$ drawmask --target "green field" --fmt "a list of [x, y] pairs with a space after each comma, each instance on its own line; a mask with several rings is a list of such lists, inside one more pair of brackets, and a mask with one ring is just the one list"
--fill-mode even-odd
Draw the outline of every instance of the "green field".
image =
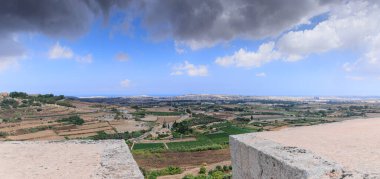
[[221, 128], [221, 130], [229, 134], [230, 135], [242, 134], [245, 133], [256, 132], [256, 130], [245, 128], [243, 128], [235, 126], [230, 125], [230, 126], [225, 127]]
[[177, 151], [196, 151], [205, 150], [220, 149], [224, 147], [215, 143], [207, 137], [203, 135], [199, 135], [196, 141], [180, 142], [175, 142], [167, 143], [168, 146], [170, 150]]
[[[196, 141], [178, 142], [172, 142], [166, 143], [170, 151], [186, 152], [207, 150], [215, 150], [222, 149], [227, 147], [229, 142], [229, 136], [232, 135], [247, 133], [252, 132], [256, 132], [257, 130], [237, 126], [230, 123], [220, 123], [212, 126], [213, 128], [217, 128], [218, 131], [214, 133], [197, 134]], [[135, 144], [133, 150], [140, 150], [161, 151], [166, 150], [163, 143], [141, 143], [139, 144]]]
[[256, 130], [245, 128], [234, 126], [228, 123], [224, 125], [218, 125], [222, 128], [219, 128], [219, 132], [210, 134], [202, 134], [197, 136], [197, 140], [196, 141], [184, 142], [177, 142], [167, 143], [168, 146], [170, 150], [177, 151], [191, 151], [208, 150], [212, 150], [225, 148], [228, 144], [229, 140], [229, 135], [243, 134], [244, 133], [255, 132]]
[[220, 144], [228, 144], [229, 139], [229, 135], [231, 135], [225, 132], [220, 132], [222, 133], [219, 133], [209, 134], [205, 136], [210, 139], [213, 143]]
[[163, 143], [137, 143], [139, 144], [135, 144], [133, 148], [133, 150], [156, 150], [163, 149], [165, 148]]

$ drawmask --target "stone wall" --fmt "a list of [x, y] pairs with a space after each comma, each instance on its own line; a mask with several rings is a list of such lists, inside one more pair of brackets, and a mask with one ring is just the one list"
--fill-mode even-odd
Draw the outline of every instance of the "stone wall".
[[230, 136], [230, 144], [233, 172], [233, 179], [289, 179], [308, 178], [312, 179], [329, 178], [365, 178], [361, 175], [356, 173], [345, 171], [342, 166], [334, 162], [326, 160], [321, 157], [314, 154], [310, 151], [295, 147], [285, 146], [275, 142], [257, 137], [253, 134], [246, 134]]

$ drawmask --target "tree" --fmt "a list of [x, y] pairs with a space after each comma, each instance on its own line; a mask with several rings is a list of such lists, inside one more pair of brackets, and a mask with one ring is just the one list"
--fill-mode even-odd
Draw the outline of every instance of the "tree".
[[190, 124], [189, 121], [183, 121], [179, 123], [175, 123], [175, 128], [173, 123], [173, 127], [175, 130], [176, 131], [182, 134], [186, 134], [191, 133], [194, 131], [190, 128]]
[[28, 94], [23, 92], [12, 92], [8, 95], [12, 98], [20, 98], [24, 99], [28, 97]]
[[228, 172], [226, 171], [230, 171], [229, 170], [228, 166], [224, 165], [223, 167], [223, 171]]

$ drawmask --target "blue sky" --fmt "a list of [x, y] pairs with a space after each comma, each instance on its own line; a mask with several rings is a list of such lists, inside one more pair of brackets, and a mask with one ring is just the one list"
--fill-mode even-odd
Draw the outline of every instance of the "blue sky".
[[[181, 32], [182, 27], [167, 17], [156, 18], [148, 17], [152, 13], [141, 9], [141, 14], [135, 15], [122, 8], [112, 8], [106, 23], [103, 15], [95, 15], [84, 30], [73, 36], [67, 35], [55, 34], [44, 29], [28, 31], [29, 27], [5, 33], [24, 50], [16, 55], [0, 55], [0, 91], [25, 91], [31, 93], [49, 93], [80, 96], [104, 95], [109, 96], [142, 95], [217, 94], [317, 96], [344, 95], [379, 95], [380, 80], [378, 57], [380, 30], [376, 30], [380, 25], [376, 22], [380, 15], [378, 6], [366, 1], [357, 1], [347, 3], [327, 5], [310, 5], [314, 13], [300, 12], [297, 19], [282, 26], [247, 27], [243, 30], [230, 29], [227, 36], [219, 36], [214, 34], [226, 34], [223, 28], [210, 26], [210, 32]], [[162, 32], [157, 24], [167, 24], [171, 24]], [[225, 26], [231, 25], [215, 20]], [[156, 8], [153, 2], [151, 10]], [[367, 28], [368, 23], [375, 24]], [[194, 26], [195, 31], [201, 27]], [[239, 7], [245, 4], [234, 4]], [[246, 23], [251, 23], [248, 17]], [[272, 30], [277, 27], [281, 30]], [[359, 21], [363, 25], [357, 25]], [[150, 24], [150, 20], [155, 22]]]

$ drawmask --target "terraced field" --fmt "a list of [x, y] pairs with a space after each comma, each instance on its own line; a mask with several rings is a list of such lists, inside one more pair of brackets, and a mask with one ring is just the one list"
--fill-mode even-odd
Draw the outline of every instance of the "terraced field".
[[[150, 128], [145, 122], [130, 120], [125, 120], [103, 121], [98, 119], [103, 116], [112, 113], [106, 109], [91, 107], [92, 103], [76, 102], [74, 101], [72, 105], [79, 106], [75, 108], [71, 107], [66, 107], [53, 104], [48, 104], [38, 107], [19, 108], [6, 111], [1, 111], [1, 117], [13, 117], [16, 115], [11, 115], [12, 110], [14, 114], [21, 115], [21, 118], [10, 122], [0, 122], [0, 140], [59, 140], [70, 139], [85, 138], [96, 135], [100, 132], [104, 132], [107, 134], [111, 134], [143, 130]], [[60, 122], [61, 119], [66, 118], [72, 116], [80, 116], [84, 121], [83, 125], [78, 125], [66, 122]]]

